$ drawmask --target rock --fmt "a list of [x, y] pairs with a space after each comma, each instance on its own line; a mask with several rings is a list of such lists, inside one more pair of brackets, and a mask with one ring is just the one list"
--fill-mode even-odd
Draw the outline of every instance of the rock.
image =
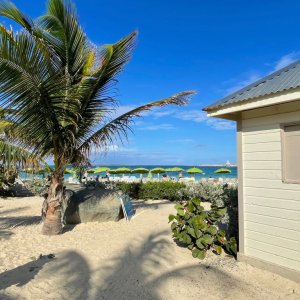
[[85, 186], [73, 185], [66, 185], [66, 191], [69, 197], [68, 201], [63, 205], [63, 209], [64, 219], [65, 224], [76, 224], [86, 222], [94, 222], [117, 221], [124, 217], [122, 209], [120, 200], [121, 196], [118, 192], [112, 190], [108, 190], [98, 187]]

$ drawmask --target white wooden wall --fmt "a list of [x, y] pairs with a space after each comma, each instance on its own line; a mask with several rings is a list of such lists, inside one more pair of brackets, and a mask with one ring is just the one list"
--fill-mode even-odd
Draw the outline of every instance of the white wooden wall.
[[286, 267], [300, 272], [300, 184], [288, 184], [282, 182], [281, 142], [280, 127], [280, 123], [287, 123], [296, 121], [300, 122], [300, 108], [299, 103], [294, 103], [268, 108], [264, 108], [242, 113], [242, 147], [243, 169], [244, 227], [244, 254], [250, 256]]

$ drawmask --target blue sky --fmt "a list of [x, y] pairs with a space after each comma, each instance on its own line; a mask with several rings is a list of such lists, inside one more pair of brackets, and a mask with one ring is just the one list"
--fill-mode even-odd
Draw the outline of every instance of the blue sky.
[[[96, 44], [113, 43], [137, 28], [139, 32], [138, 41], [133, 58], [119, 78], [119, 83], [117, 92], [120, 103], [119, 113], [150, 101], [166, 97], [180, 91], [193, 89], [199, 91], [187, 107], [168, 107], [148, 113], [144, 118], [138, 119], [134, 127], [134, 134], [129, 136], [129, 142], [123, 145], [112, 145], [107, 156], [99, 155], [93, 156], [92, 161], [99, 164], [132, 164], [193, 165], [219, 163], [229, 160], [235, 162], [236, 156], [235, 123], [214, 119], [208, 119], [201, 109], [205, 106], [279, 68], [300, 58], [300, 2], [289, 0], [242, 1], [230, 0], [225, 1], [177, 0], [127, 1], [77, 0], [76, 4], [80, 20], [90, 39]], [[35, 17], [44, 12], [45, 1], [36, 1], [14, 0], [15, 4], [28, 14]]]

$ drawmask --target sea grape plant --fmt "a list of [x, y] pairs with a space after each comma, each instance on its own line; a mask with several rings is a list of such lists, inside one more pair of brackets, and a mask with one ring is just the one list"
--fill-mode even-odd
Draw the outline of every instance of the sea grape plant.
[[194, 198], [189, 201], [178, 203], [174, 206], [178, 213], [175, 215], [169, 215], [169, 222], [172, 222], [171, 227], [174, 239], [186, 245], [192, 252], [193, 257], [201, 259], [205, 258], [208, 249], [212, 249], [214, 253], [220, 255], [223, 250], [236, 257], [237, 249], [236, 239], [233, 237], [227, 240], [225, 231], [218, 228], [217, 223], [222, 219], [226, 212], [226, 207], [219, 207], [216, 205], [212, 205], [210, 211], [205, 211], [203, 205], [202, 207], [201, 202], [198, 198]]

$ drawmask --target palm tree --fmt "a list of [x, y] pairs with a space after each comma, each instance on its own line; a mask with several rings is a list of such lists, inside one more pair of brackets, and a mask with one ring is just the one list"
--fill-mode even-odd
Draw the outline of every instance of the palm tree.
[[7, 113], [4, 109], [0, 109], [0, 165], [3, 170], [12, 170], [17, 168], [32, 167], [39, 167], [42, 161], [36, 157], [29, 151], [19, 146], [14, 144], [9, 136], [12, 137], [14, 132], [11, 129], [13, 123], [9, 121], [6, 117]]
[[62, 230], [61, 217], [61, 204], [64, 196], [63, 179], [65, 169], [70, 164], [77, 168], [88, 164], [88, 158], [91, 151], [97, 147], [103, 149], [116, 140], [122, 140], [126, 139], [134, 118], [153, 107], [170, 104], [183, 105], [194, 92], [190, 91], [182, 92], [170, 97], [141, 106], [115, 118], [111, 117], [118, 102], [112, 92], [117, 80], [117, 76], [123, 69], [125, 64], [130, 60], [137, 33], [132, 33], [113, 44], [97, 47], [90, 42], [79, 23], [74, 7], [71, 2], [62, 0], [48, 0], [46, 14], [34, 20], [25, 15], [12, 2], [0, 2], [0, 15], [16, 22], [22, 29], [17, 32], [0, 24], [0, 106], [10, 112], [8, 118], [13, 123], [12, 128], [14, 134], [11, 138], [21, 147], [29, 150], [39, 158], [53, 157], [54, 163], [54, 168], [46, 202], [46, 216], [43, 226], [42, 233], [48, 235], [60, 234]]

